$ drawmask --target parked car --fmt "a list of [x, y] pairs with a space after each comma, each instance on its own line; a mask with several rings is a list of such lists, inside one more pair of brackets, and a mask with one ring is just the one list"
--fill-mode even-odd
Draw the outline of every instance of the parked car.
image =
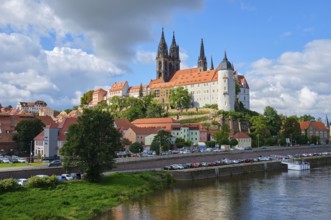
[[21, 186], [23, 186], [29, 181], [25, 178], [19, 178], [21, 179], [17, 179], [17, 183]]
[[69, 174], [61, 174], [61, 176], [66, 178], [66, 180], [73, 180], [73, 177]]
[[72, 179], [81, 179], [82, 177], [80, 173], [73, 173], [69, 174], [74, 178]]
[[20, 163], [27, 163], [27, 160], [24, 158], [17, 158], [17, 162]]
[[57, 180], [60, 181], [67, 181], [66, 177], [61, 175], [62, 176], [57, 176]]
[[48, 167], [59, 166], [63, 165], [62, 164], [60, 160], [54, 160], [48, 163]]

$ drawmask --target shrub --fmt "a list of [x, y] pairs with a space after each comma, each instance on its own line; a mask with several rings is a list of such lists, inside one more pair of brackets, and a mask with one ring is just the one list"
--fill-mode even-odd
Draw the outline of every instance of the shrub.
[[39, 177], [35, 176], [30, 178], [29, 179], [27, 183], [27, 187], [32, 188], [42, 188], [55, 187], [58, 183], [58, 181], [55, 175], [54, 175], [50, 177]]
[[10, 178], [9, 179], [5, 179], [0, 181], [0, 193], [12, 191], [14, 191], [20, 188], [19, 184], [18, 184], [16, 179]]

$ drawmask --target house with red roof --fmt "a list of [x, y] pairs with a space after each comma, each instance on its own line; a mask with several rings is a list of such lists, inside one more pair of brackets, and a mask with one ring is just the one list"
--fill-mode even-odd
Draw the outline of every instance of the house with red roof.
[[92, 95], [92, 100], [90, 104], [92, 106], [96, 106], [96, 105], [104, 100], [105, 100], [105, 96], [107, 95], [107, 91], [101, 88], [100, 88], [96, 90], [95, 90]]
[[250, 136], [247, 133], [239, 132], [235, 134], [231, 137], [237, 140], [238, 142], [237, 146], [235, 147], [241, 148], [252, 147], [252, 140]]
[[313, 137], [317, 137], [317, 143], [311, 143], [314, 144], [325, 144], [329, 142], [330, 136], [328, 128], [325, 125], [325, 124], [319, 121], [305, 121], [303, 122], [299, 122], [302, 136], [303, 135], [306, 135], [310, 141]]
[[78, 123], [77, 118], [72, 117], [68, 117], [63, 119], [60, 123], [56, 124], [55, 123], [50, 125], [46, 126], [43, 131], [34, 138], [34, 155], [39, 155], [44, 158], [54, 157], [59, 155], [59, 149], [63, 146], [66, 141], [66, 135], [70, 126]]

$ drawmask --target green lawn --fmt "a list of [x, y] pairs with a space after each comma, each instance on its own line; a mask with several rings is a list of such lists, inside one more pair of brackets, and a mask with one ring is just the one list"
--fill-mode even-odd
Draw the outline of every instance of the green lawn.
[[5, 163], [0, 163], [0, 170], [1, 168], [16, 167], [31, 166], [42, 166], [47, 165], [47, 163], [39, 162], [35, 162], [33, 163], [11, 163], [13, 164]]
[[113, 207], [126, 200], [133, 199], [137, 199], [142, 196], [157, 190], [163, 189], [171, 185], [172, 179], [168, 173], [162, 172], [145, 172], [143, 173], [130, 174], [128, 173], [115, 173], [109, 176], [104, 177], [102, 183], [89, 183], [85, 181], [73, 181], [63, 182], [52, 189], [27, 188], [23, 187], [21, 191], [0, 194], [0, 207], [1, 219], [20, 219], [24, 220], [33, 219], [88, 219]]

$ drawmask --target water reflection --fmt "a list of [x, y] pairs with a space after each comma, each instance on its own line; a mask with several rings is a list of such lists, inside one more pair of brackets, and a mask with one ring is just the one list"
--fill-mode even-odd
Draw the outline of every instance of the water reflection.
[[111, 219], [118, 220], [189, 220], [212, 219], [310, 219], [318, 217], [320, 219], [327, 219], [331, 214], [329, 207], [331, 207], [329, 184], [331, 177], [331, 167], [302, 172], [298, 171], [290, 172], [259, 173], [225, 178], [221, 180], [210, 180], [183, 182], [177, 183], [172, 189], [154, 194], [146, 197], [138, 201], [134, 201], [126, 203], [114, 208], [97, 219], [100, 220], [107, 220]]

